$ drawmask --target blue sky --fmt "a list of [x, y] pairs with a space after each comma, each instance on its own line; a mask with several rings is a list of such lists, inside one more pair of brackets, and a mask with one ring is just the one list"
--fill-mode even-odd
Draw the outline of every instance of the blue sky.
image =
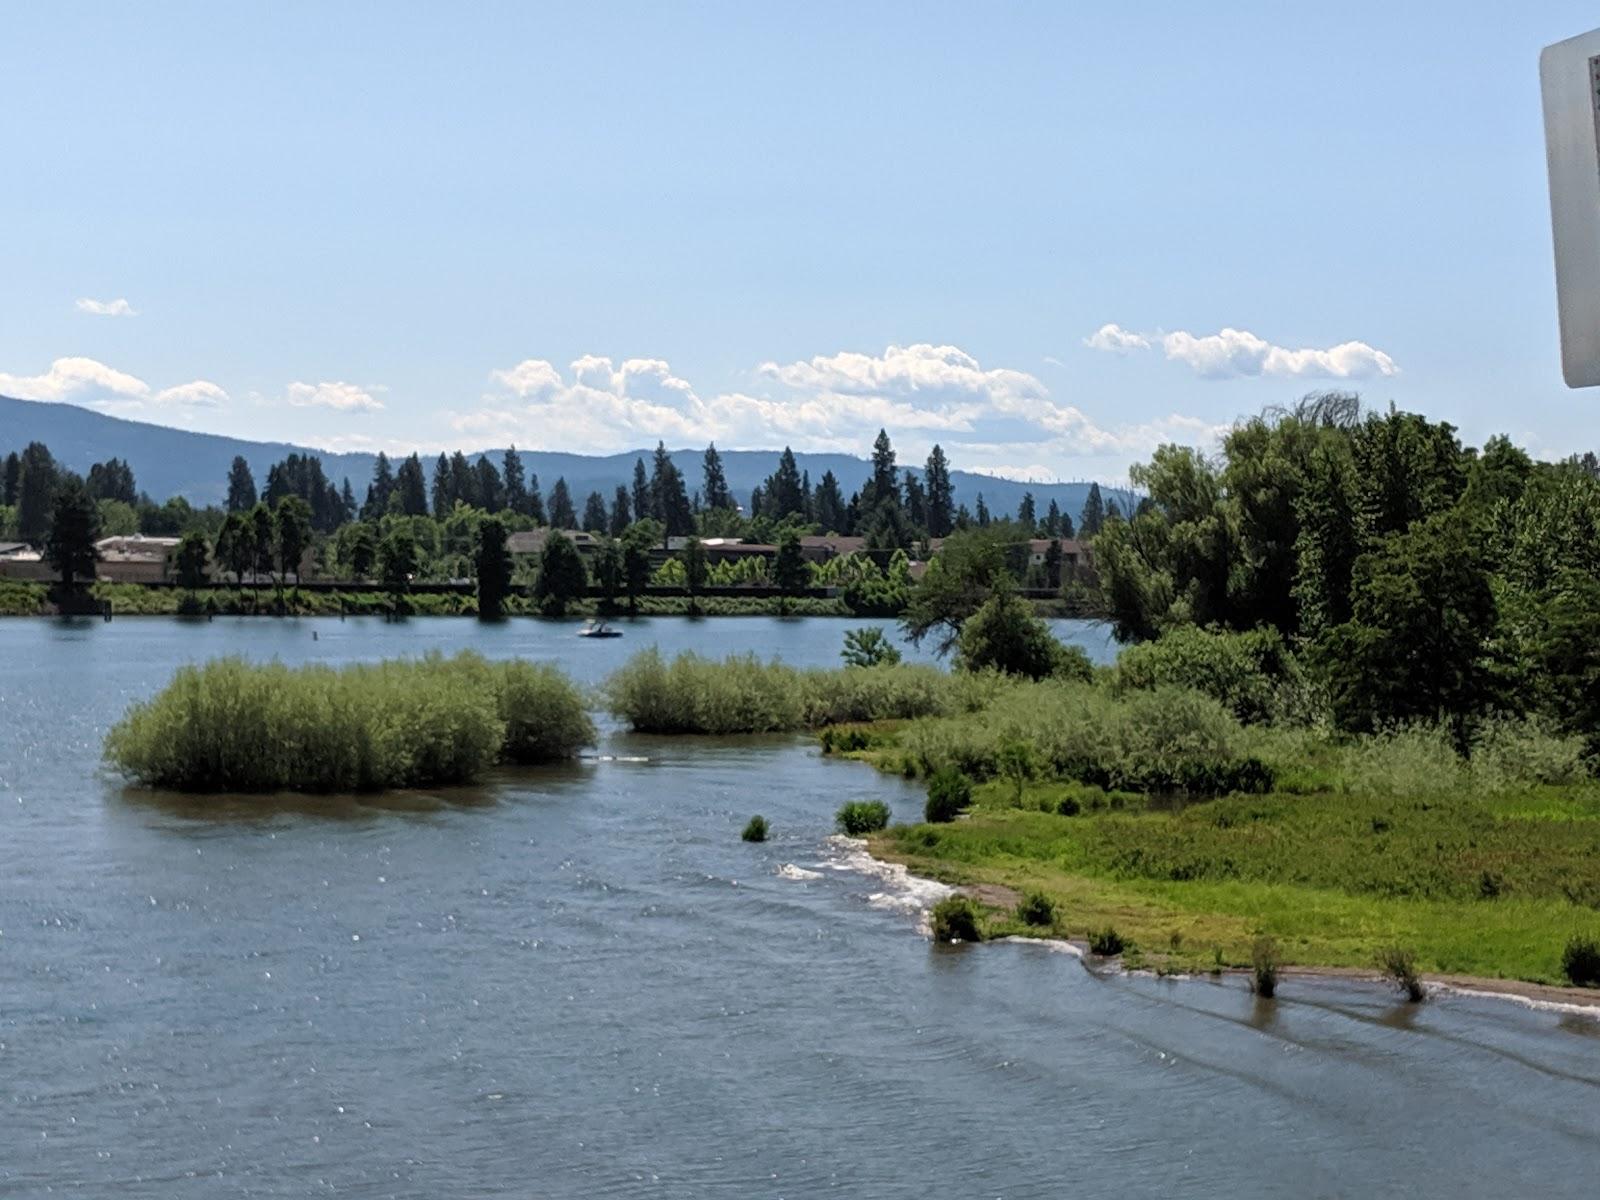
[[1537, 71], [1540, 47], [1593, 27], [1592, 4], [1393, 4], [1317, 6], [907, 5], [6, 5], [6, 102], [0, 106], [0, 390], [193, 428], [351, 449], [502, 445], [604, 451], [654, 444], [864, 450], [884, 423], [908, 459], [941, 440], [958, 465], [1051, 478], [1120, 477], [1159, 440], [1204, 442], [1231, 419], [1318, 388], [1346, 387], [1456, 422], [1473, 442], [1503, 430], [1549, 457], [1600, 445], [1592, 397], [1561, 385]]

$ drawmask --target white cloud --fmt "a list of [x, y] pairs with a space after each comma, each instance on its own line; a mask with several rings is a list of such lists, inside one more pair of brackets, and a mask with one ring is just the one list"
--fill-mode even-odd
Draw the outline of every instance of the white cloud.
[[153, 398], [153, 404], [167, 406], [204, 407], [217, 408], [226, 403], [229, 397], [226, 391], [215, 383], [205, 380], [196, 380], [188, 383], [167, 388], [157, 392]]
[[22, 376], [0, 373], [0, 393], [24, 398], [40, 400], [60, 400], [83, 393], [107, 394], [127, 398], [142, 398], [149, 393], [149, 386], [138, 378], [86, 357], [65, 357], [54, 360], [46, 372], [33, 376]]
[[1275, 345], [1248, 331], [1226, 328], [1215, 334], [1198, 336], [1183, 330], [1162, 334], [1140, 334], [1108, 323], [1084, 340], [1084, 344], [1094, 350], [1124, 354], [1159, 344], [1168, 360], [1184, 363], [1203, 378], [1222, 379], [1256, 376], [1299, 378], [1353, 379], [1394, 376], [1400, 369], [1390, 355], [1362, 341], [1349, 341], [1327, 348], [1291, 348]]
[[1083, 340], [1085, 346], [1095, 350], [1125, 354], [1136, 349], [1147, 349], [1150, 345], [1149, 337], [1127, 330], [1114, 323], [1107, 323], [1091, 335]]
[[1132, 424], [1102, 426], [1076, 406], [1056, 402], [1040, 379], [1019, 370], [986, 367], [958, 347], [920, 344], [888, 347], [882, 354], [847, 352], [788, 363], [767, 362], [756, 367], [756, 388], [704, 397], [660, 359], [622, 360], [585, 354], [562, 371], [546, 360], [530, 359], [489, 373], [493, 388], [476, 411], [453, 413], [452, 427], [485, 446], [515, 441], [521, 447], [606, 452], [629, 450], [665, 440], [669, 446], [700, 446], [714, 440], [722, 449], [770, 449], [787, 444], [798, 450], [865, 454], [880, 428], [888, 428], [904, 463], [919, 462], [934, 442], [941, 442], [964, 468], [988, 467], [1039, 479], [1073, 476], [1068, 461], [1091, 459], [1118, 470], [1166, 440], [1215, 441], [1219, 427], [1180, 414]]
[[297, 381], [288, 385], [287, 402], [295, 407], [325, 407], [345, 412], [382, 410], [384, 406], [371, 392], [384, 390], [377, 387], [364, 387], [340, 381], [312, 383]]
[[75, 305], [78, 311], [92, 315], [118, 317], [130, 317], [138, 315], [128, 300], [120, 297], [110, 301], [102, 301], [89, 298], [80, 298], [76, 300]]

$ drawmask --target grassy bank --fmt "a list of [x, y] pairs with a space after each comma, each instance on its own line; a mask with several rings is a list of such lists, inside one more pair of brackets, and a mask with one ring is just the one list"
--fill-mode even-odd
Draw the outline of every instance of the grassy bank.
[[602, 691], [607, 710], [639, 732], [674, 734], [724, 734], [799, 731], [837, 723], [882, 721], [970, 711], [983, 706], [1010, 684], [991, 674], [951, 674], [930, 666], [902, 664], [869, 668], [799, 669], [753, 656], [734, 656], [719, 660], [686, 653], [669, 660], [652, 648], [637, 655], [605, 682]]
[[[972, 808], [955, 822], [894, 827], [871, 838], [873, 853], [929, 877], [979, 887], [987, 934], [1084, 938], [1110, 927], [1127, 940], [1129, 964], [1184, 971], [1248, 966], [1259, 939], [1272, 938], [1285, 965], [1371, 968], [1384, 947], [1408, 947], [1424, 971], [1562, 983], [1562, 951], [1573, 938], [1600, 935], [1600, 788], [1588, 780], [1573, 745], [1514, 722], [1489, 732], [1475, 755], [1463, 758], [1438, 731], [1419, 729], [1379, 738], [1336, 740], [1308, 730], [1231, 726], [1208, 716], [1199, 726], [1218, 742], [1191, 742], [1205, 755], [1221, 750], [1261, 762], [1275, 782], [1266, 793], [1203, 796], [1139, 787], [1138, 770], [1118, 788], [1085, 781], [1084, 759], [1059, 753], [1077, 737], [1061, 721], [1089, 722], [1114, 745], [1120, 737], [1116, 695], [1055, 697], [1044, 686], [1015, 689], [984, 712], [854, 732], [845, 745], [880, 768], [904, 774], [956, 763], [978, 776]], [[1049, 899], [1054, 913], [1046, 924], [1029, 924], [1011, 906], [1031, 892]], [[1032, 770], [1008, 770], [1004, 748], [1021, 740], [1034, 754]], [[1170, 727], [1161, 739], [1168, 747], [1187, 734]], [[1106, 758], [1139, 753], [1135, 741]]]
[[581, 692], [556, 669], [521, 662], [491, 663], [473, 653], [336, 668], [249, 663], [232, 658], [180, 669], [163, 692], [134, 706], [107, 735], [106, 760], [128, 778], [145, 785], [195, 792], [349, 792], [469, 783], [498, 761], [537, 762], [568, 757], [596, 738]]

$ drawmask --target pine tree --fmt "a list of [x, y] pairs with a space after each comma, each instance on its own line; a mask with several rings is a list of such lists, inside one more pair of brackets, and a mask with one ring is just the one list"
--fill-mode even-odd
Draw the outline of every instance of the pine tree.
[[589, 494], [586, 501], [582, 525], [583, 530], [598, 534], [604, 534], [607, 530], [609, 522], [606, 506], [603, 496], [595, 490]]
[[662, 442], [658, 442], [654, 457], [654, 467], [650, 482], [653, 515], [664, 524], [666, 536], [683, 536], [693, 532], [694, 523], [683, 477], [672, 461]]
[[976, 496], [976, 524], [981, 528], [987, 528], [991, 523], [991, 516], [981, 492]]
[[941, 447], [936, 444], [932, 449], [925, 465], [923, 481], [927, 495], [926, 506], [927, 512], [926, 527], [931, 537], [945, 537], [952, 531], [954, 520], [953, 491], [947, 460]]
[[1052, 498], [1048, 506], [1044, 523], [1045, 536], [1055, 538], [1063, 536], [1061, 524], [1061, 513], [1059, 505], [1056, 499]]
[[538, 525], [544, 525], [546, 521], [546, 512], [537, 474], [530, 474], [528, 484], [527, 515]]
[[351, 484], [347, 476], [343, 482], [340, 494], [340, 514], [339, 523], [343, 524], [352, 520], [357, 516], [357, 505]]
[[1025, 528], [1031, 538], [1037, 527], [1037, 518], [1035, 501], [1031, 491], [1025, 492], [1019, 506], [1017, 516], [1017, 522]]
[[815, 522], [826, 533], [840, 534], [848, 531], [848, 524], [844, 500], [836, 477], [829, 469], [823, 475], [816, 489], [813, 506]]
[[287, 495], [278, 501], [274, 518], [279, 575], [280, 581], [292, 571], [299, 583], [302, 560], [311, 538], [311, 514], [309, 506], [301, 496]]
[[449, 460], [445, 454], [441, 453], [435, 463], [431, 490], [432, 510], [435, 517], [442, 518], [450, 513], [454, 506], [453, 483]]
[[21, 460], [19, 455], [14, 451], [7, 455], [0, 470], [0, 505], [11, 506], [16, 505], [21, 473]]
[[615, 491], [609, 522], [609, 534], [615, 538], [620, 538], [632, 522], [631, 505], [628, 488], [624, 485], [618, 485]]
[[520, 515], [528, 515], [528, 495], [523, 464], [514, 446], [505, 451], [501, 470], [504, 486], [504, 506], [507, 511]]
[[68, 474], [55, 489], [51, 504], [50, 526], [44, 542], [44, 558], [59, 574], [63, 590], [72, 592], [81, 580], [93, 581], [97, 556], [95, 544], [99, 536], [99, 516], [98, 509], [84, 482], [75, 475]]
[[395, 488], [399, 496], [402, 512], [409, 516], [428, 515], [428, 496], [423, 468], [417, 454], [414, 453], [402, 462], [396, 475]]
[[17, 500], [17, 523], [20, 539], [35, 546], [42, 546], [51, 524], [53, 505], [59, 473], [52, 455], [43, 443], [31, 442], [21, 454]]
[[577, 518], [567, 485], [564, 477], [559, 477], [552, 489], [550, 495], [549, 520], [553, 530], [574, 530], [577, 526]]
[[475, 466], [475, 481], [478, 506], [488, 512], [493, 513], [501, 511], [505, 507], [503, 482], [499, 471], [487, 457], [480, 455]]
[[660, 514], [655, 510], [650, 489], [648, 475], [642, 458], [636, 458], [633, 473], [631, 496], [635, 520], [643, 520], [649, 518], [660, 520]]
[[863, 509], [872, 509], [890, 500], [899, 503], [898, 481], [895, 452], [885, 430], [881, 429], [874, 443], [872, 458], [872, 477], [869, 487], [863, 490]]
[[906, 499], [906, 518], [912, 526], [921, 529], [926, 529], [928, 525], [927, 508], [927, 495], [920, 480], [907, 469], [904, 473], [903, 488]]
[[782, 453], [777, 470], [768, 478], [763, 488], [764, 510], [775, 519], [781, 521], [792, 514], [805, 516], [805, 501], [799, 469], [791, 449], [786, 446]]
[[479, 507], [477, 475], [461, 450], [452, 454], [450, 461], [450, 471], [452, 483], [452, 494], [454, 502], [465, 504], [471, 507]]
[[708, 509], [730, 509], [735, 507], [732, 495], [728, 487], [721, 459], [713, 443], [708, 446], [705, 452], [703, 466], [704, 484], [701, 495], [704, 506]]
[[487, 517], [478, 524], [475, 560], [479, 618], [484, 619], [497, 619], [504, 614], [504, 601], [511, 589], [513, 567], [505, 525], [498, 517]]
[[255, 482], [248, 463], [243, 456], [235, 456], [230, 467], [227, 490], [226, 509], [228, 513], [244, 513], [252, 509], [257, 501], [257, 491]]
[[[374, 520], [388, 512], [389, 500], [395, 485], [391, 465], [385, 453], [379, 452], [375, 461], [373, 479], [368, 489], [362, 512], [364, 519]], [[266, 503], [275, 503], [276, 498], [271, 495], [270, 484]]]
[[1083, 509], [1078, 522], [1078, 527], [1083, 537], [1092, 537], [1099, 533], [1103, 525], [1105, 517], [1105, 509], [1098, 482], [1093, 482], [1090, 486]]
[[103, 463], [96, 463], [91, 466], [86, 482], [86, 488], [94, 501], [108, 500], [136, 506], [139, 499], [132, 470], [124, 460], [114, 457]]

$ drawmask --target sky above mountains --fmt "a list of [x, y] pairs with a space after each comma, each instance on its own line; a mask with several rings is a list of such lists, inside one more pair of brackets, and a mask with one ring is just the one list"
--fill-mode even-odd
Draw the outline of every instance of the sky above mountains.
[[1118, 478], [1162, 440], [1207, 444], [1237, 416], [1332, 386], [1455, 421], [1473, 442], [1503, 431], [1548, 457], [1600, 444], [1592, 402], [1560, 385], [1537, 75], [1538, 49], [1593, 25], [1592, 6], [1552, 0], [1539, 6], [1353, 3], [1304, 11], [1266, 3], [1219, 6], [918, 5], [474, 6], [469, 10], [355, 4], [8, 10], [7, 98], [0, 121], [11, 181], [0, 192], [0, 394], [69, 402], [191, 429], [349, 449], [505, 445], [601, 453], [651, 443], [865, 452], [882, 425], [909, 462], [938, 440], [964, 466], [1028, 478]]

